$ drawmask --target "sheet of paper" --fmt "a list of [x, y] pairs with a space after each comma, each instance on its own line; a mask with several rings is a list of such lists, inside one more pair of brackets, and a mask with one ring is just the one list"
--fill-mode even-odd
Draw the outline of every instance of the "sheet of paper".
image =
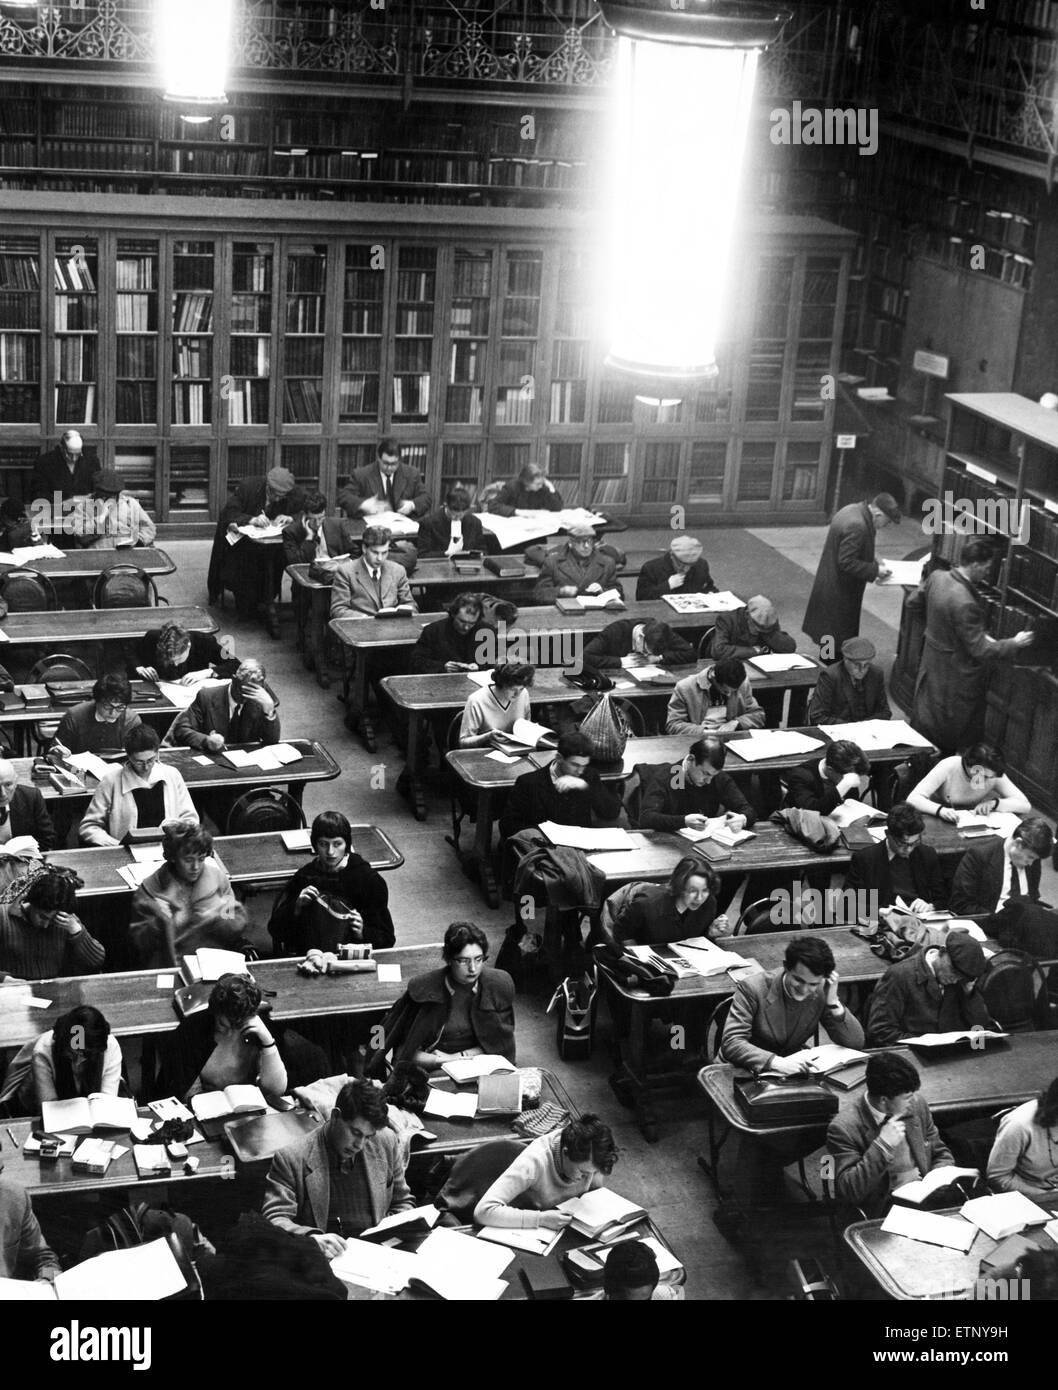
[[107, 1252], [79, 1264], [59, 1275], [55, 1281], [57, 1293], [62, 1301], [157, 1301], [185, 1289], [185, 1279], [166, 1240], [161, 1238], [143, 1245]]
[[206, 687], [213, 687], [227, 683], [210, 677], [193, 683], [185, 684], [160, 680], [156, 682], [159, 690], [165, 700], [176, 708], [182, 710], [188, 708], [193, 702], [198, 691]]
[[905, 1206], [893, 1205], [880, 1228], [887, 1233], [897, 1234], [925, 1243], [959, 1250], [965, 1253], [969, 1250], [977, 1234], [977, 1228], [969, 1222], [941, 1216]]
[[594, 828], [562, 825], [552, 822], [543, 822], [539, 827], [552, 844], [590, 851], [617, 850], [633, 850], [637, 844], [628, 831], [620, 827], [608, 828]]
[[133, 861], [128, 864], [117, 867], [117, 872], [128, 886], [135, 889], [158, 868], [158, 864], [152, 861], [144, 862]]
[[0, 642], [7, 642], [10, 640], [7, 634], [2, 630], [0, 630]]
[[406, 1287], [416, 1264], [416, 1256], [410, 1252], [397, 1250], [371, 1242], [352, 1239], [347, 1241], [345, 1250], [331, 1262], [331, 1271], [344, 1282], [386, 1293], [396, 1293]]
[[283, 830], [281, 834], [284, 846], [289, 851], [297, 851], [311, 849], [310, 831], [305, 828]]
[[13, 553], [0, 551], [0, 565], [5, 565], [14, 566], [18, 563]]
[[166, 975], [159, 974], [156, 978], [156, 989], [163, 990], [168, 990], [174, 988], [175, 982], [175, 976], [166, 974]]
[[237, 527], [239, 534], [260, 542], [280, 540], [282, 536], [283, 529], [282, 525], [272, 524], [264, 526], [247, 525]]
[[424, 1114], [440, 1118], [474, 1118], [477, 1112], [477, 1096], [471, 1093], [455, 1093], [446, 1091], [436, 1087], [431, 1087], [424, 1108]]
[[368, 1228], [362, 1232], [362, 1236], [379, 1233], [384, 1231], [397, 1229], [401, 1226], [420, 1221], [432, 1227], [435, 1226], [441, 1215], [441, 1209], [431, 1204], [414, 1208], [391, 1215], [384, 1218], [374, 1226]]
[[65, 552], [51, 543], [43, 543], [38, 545], [25, 547], [14, 547], [11, 553], [17, 565], [21, 566], [43, 558], [64, 558]]
[[206, 755], [200, 755], [202, 754], [193, 756], [192, 761], [201, 766], [214, 766], [215, 764], [214, 759]]
[[289, 743], [282, 742], [270, 746], [270, 753], [283, 766], [302, 760], [303, 755], [299, 750]]
[[473, 671], [461, 673], [474, 684], [480, 688], [484, 688], [490, 685], [492, 681], [492, 669], [485, 670]]
[[641, 665], [635, 665], [631, 670], [633, 680], [640, 681], [647, 681], [664, 677], [666, 673], [662, 667], [654, 664], [645, 664]]
[[1008, 1033], [981, 1028], [977, 1028], [970, 1030], [957, 1030], [946, 1032], [928, 1033], [899, 1039], [901, 1044], [916, 1044], [922, 1046], [948, 1046], [966, 1040], [977, 1038], [998, 1040], [1008, 1037]]
[[824, 744], [815, 738], [811, 738], [796, 731], [784, 730], [750, 730], [748, 738], [728, 741], [726, 745], [729, 753], [737, 756], [745, 761], [752, 762], [787, 756], [806, 756], [823, 751]]
[[840, 828], [844, 828], [864, 819], [873, 820], [884, 814], [879, 812], [876, 808], [858, 800], [849, 797], [827, 814]]
[[128, 847], [136, 863], [151, 863], [156, 864], [164, 861], [164, 852], [161, 844], [148, 844]]
[[244, 749], [233, 748], [224, 750], [221, 756], [230, 766], [237, 769], [257, 765], [255, 753]]
[[420, 1260], [449, 1269], [460, 1269], [481, 1278], [499, 1279], [514, 1259], [513, 1251], [508, 1248], [500, 1248], [444, 1227], [437, 1227], [418, 1249], [417, 1254]]
[[418, 534], [419, 528], [419, 522], [410, 516], [384, 510], [372, 513], [364, 519], [369, 525], [388, 528], [394, 535], [405, 536], [413, 536]]
[[900, 586], [917, 587], [921, 581], [923, 566], [927, 557], [919, 560], [895, 560], [885, 559], [884, 563], [891, 572], [888, 576], [877, 581], [881, 586]]
[[499, 750], [493, 750], [485, 755], [487, 760], [493, 760], [505, 764], [513, 764], [522, 761], [521, 755], [517, 754], [507, 754]]
[[756, 655], [747, 659], [748, 664], [760, 671], [767, 673], [773, 673], [801, 669], [815, 669], [815, 663], [807, 658], [796, 653], [781, 654], [776, 652]]
[[82, 771], [91, 773], [98, 781], [104, 776], [110, 765], [95, 753], [84, 752], [68, 756], [65, 760], [68, 764]]
[[401, 965], [399, 963], [391, 964], [383, 963], [379, 961], [377, 964], [377, 979], [379, 983], [399, 983], [402, 979]]

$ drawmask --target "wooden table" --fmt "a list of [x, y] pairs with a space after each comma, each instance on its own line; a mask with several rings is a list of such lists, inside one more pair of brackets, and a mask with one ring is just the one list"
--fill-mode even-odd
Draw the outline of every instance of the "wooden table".
[[[420, 742], [427, 730], [425, 716], [435, 713], [456, 714], [479, 687], [465, 673], [433, 673], [422, 675], [396, 675], [383, 678], [381, 686], [398, 707], [407, 710], [410, 715], [407, 758], [407, 775], [410, 783], [412, 812], [418, 820], [425, 820], [427, 814], [421, 777]], [[567, 682], [560, 667], [539, 669], [528, 692], [532, 706], [571, 704], [583, 698], [585, 692]], [[805, 695], [814, 687], [820, 668], [814, 661], [812, 668], [770, 674], [754, 673], [752, 666], [747, 666], [754, 691], [804, 691]], [[671, 697], [672, 684], [638, 683], [628, 672], [615, 673], [615, 697], [635, 703]], [[699, 667], [695, 665], [668, 668], [674, 682], [695, 674]], [[689, 740], [678, 756], [681, 761], [690, 744]], [[482, 749], [483, 755], [493, 750]]]
[[[72, 706], [68, 703], [61, 704], [53, 699], [42, 709], [29, 710], [25, 708], [0, 710], [0, 726], [12, 730], [17, 753], [29, 756], [29, 731], [37, 723], [57, 723]], [[137, 679], [130, 682], [133, 691], [132, 712], [139, 714], [144, 723], [150, 723], [164, 732], [183, 706], [175, 706], [164, 696], [156, 683]], [[24, 687], [16, 684], [15, 691], [22, 694]], [[164, 725], [156, 725], [156, 720], [165, 720]]]
[[[517, 625], [507, 630], [507, 642], [513, 643], [518, 632], [536, 639], [531, 645], [540, 647], [527, 658], [535, 666], [560, 666], [580, 670], [580, 655], [587, 641], [617, 619], [630, 619], [637, 623], [653, 619], [667, 623], [672, 629], [702, 630], [714, 624], [718, 613], [711, 611], [679, 615], [661, 600], [641, 602], [632, 600], [621, 611], [592, 610], [565, 615], [552, 604], [521, 608]], [[415, 645], [424, 627], [446, 616], [443, 612], [415, 614], [403, 619], [350, 618], [330, 619], [329, 628], [356, 657], [346, 693], [349, 718], [358, 720], [361, 734], [369, 751], [375, 751], [374, 726], [366, 711], [369, 669], [372, 657], [380, 651], [395, 651]], [[534, 655], [556, 659], [533, 660]]]
[[201, 607], [192, 605], [163, 606], [120, 609], [10, 613], [0, 623], [0, 628], [10, 645], [36, 645], [56, 649], [87, 642], [139, 638], [170, 623], [175, 623], [189, 631], [212, 633], [217, 630], [217, 621]]
[[[48, 576], [51, 580], [72, 579], [94, 580], [104, 571], [117, 564], [132, 564], [151, 576], [157, 577], [175, 573], [176, 565], [165, 551], [151, 547], [125, 547], [118, 549], [74, 549], [64, 552], [62, 557], [47, 557], [27, 562], [24, 567]], [[9, 573], [13, 566], [1, 564], [0, 574]]]

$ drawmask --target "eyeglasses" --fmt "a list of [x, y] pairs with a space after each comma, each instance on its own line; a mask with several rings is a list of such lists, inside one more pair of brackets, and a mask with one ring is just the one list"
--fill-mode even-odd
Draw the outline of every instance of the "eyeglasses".
[[108, 712], [115, 714], [123, 714], [127, 709], [127, 705], [123, 703], [117, 703], [106, 701], [100, 703], [99, 708], [101, 711]]
[[131, 767], [139, 771], [146, 771], [153, 767], [159, 760], [158, 755], [154, 754], [138, 758], [129, 756], [128, 761]]
[[889, 836], [894, 846], [902, 848], [912, 849], [921, 844], [923, 837], [920, 835], [909, 838], [904, 838], [896, 836]]

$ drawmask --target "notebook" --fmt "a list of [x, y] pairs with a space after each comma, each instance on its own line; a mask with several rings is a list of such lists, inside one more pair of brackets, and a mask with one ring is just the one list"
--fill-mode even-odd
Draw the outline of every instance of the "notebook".
[[901, 1235], [920, 1242], [968, 1252], [977, 1234], [977, 1228], [970, 1222], [920, 1211], [916, 1208], [899, 1205], [894, 1205], [886, 1216], [881, 1228], [884, 1232]]
[[456, 1084], [462, 1085], [499, 1072], [513, 1073], [518, 1069], [505, 1058], [496, 1054], [481, 1054], [475, 1057], [463, 1059], [458, 1058], [441, 1064], [441, 1070]]
[[513, 1249], [542, 1256], [550, 1255], [562, 1236], [563, 1230], [552, 1230], [544, 1227], [530, 1228], [511, 1228], [485, 1227], [478, 1232], [479, 1239], [507, 1246]]
[[101, 1093], [95, 1093], [86, 1098], [80, 1097], [64, 1100], [42, 1102], [43, 1128], [52, 1133], [65, 1132], [91, 1133], [96, 1130], [128, 1131], [137, 1121], [137, 1107], [132, 1099]]

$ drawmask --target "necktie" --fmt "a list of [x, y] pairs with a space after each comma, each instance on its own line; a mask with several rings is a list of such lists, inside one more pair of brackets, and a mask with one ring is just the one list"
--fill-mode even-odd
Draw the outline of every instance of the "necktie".
[[245, 705], [240, 703], [236, 708], [230, 722], [229, 733], [229, 741], [234, 743], [245, 742], [243, 725], [244, 721], [243, 716]]
[[391, 511], [396, 511], [394, 496], [393, 481], [393, 476], [384, 476], [385, 494], [388, 509]]

